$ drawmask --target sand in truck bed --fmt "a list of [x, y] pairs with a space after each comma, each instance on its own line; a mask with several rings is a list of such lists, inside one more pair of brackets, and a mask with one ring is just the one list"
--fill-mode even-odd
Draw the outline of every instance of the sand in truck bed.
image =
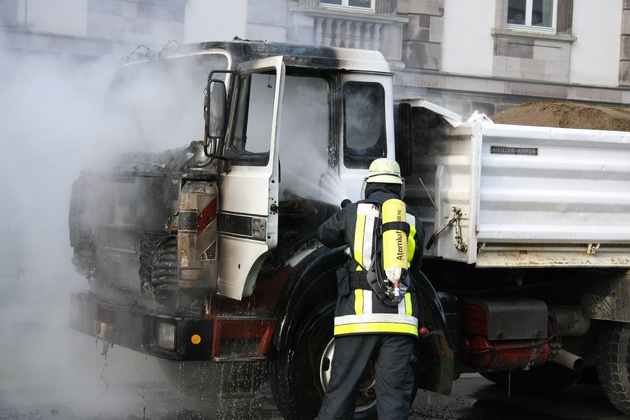
[[562, 101], [537, 101], [535, 102], [528, 102], [509, 108], [490, 117], [495, 123], [508, 124], [570, 128], [622, 131], [630, 131], [630, 108], [614, 106], [598, 106]]

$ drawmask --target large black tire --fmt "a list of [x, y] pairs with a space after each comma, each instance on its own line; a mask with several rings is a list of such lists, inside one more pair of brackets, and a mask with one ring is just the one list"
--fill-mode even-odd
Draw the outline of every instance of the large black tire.
[[[283, 417], [288, 420], [312, 419], [317, 415], [327, 386], [332, 355], [334, 351], [333, 326], [335, 299], [327, 300], [310, 313], [300, 328], [292, 347], [278, 351], [274, 356], [271, 363], [271, 387], [277, 405]], [[367, 377], [362, 386], [358, 400], [355, 418], [368, 419], [377, 418], [373, 378]]]
[[548, 362], [540, 366], [533, 367], [528, 370], [515, 370], [511, 372], [485, 372], [480, 374], [485, 378], [504, 387], [508, 387], [512, 390], [523, 393], [547, 394], [561, 391], [576, 382], [580, 378], [580, 373], [571, 370], [567, 368], [552, 362]]
[[608, 399], [618, 410], [627, 415], [630, 415], [630, 328], [628, 324], [612, 324], [603, 328], [598, 341], [598, 376], [604, 392]]

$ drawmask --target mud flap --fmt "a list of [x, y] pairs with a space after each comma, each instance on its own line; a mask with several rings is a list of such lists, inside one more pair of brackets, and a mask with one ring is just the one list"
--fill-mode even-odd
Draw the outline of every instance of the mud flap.
[[415, 275], [413, 276], [416, 286], [419, 287], [421, 295], [430, 303], [434, 313], [438, 314], [440, 319], [436, 320], [441, 324], [442, 332], [450, 349], [454, 351], [455, 346], [449, 331], [444, 310], [440, 298], [427, 277], [420, 271]]
[[419, 292], [423, 316], [423, 324], [429, 328], [429, 334], [418, 340], [416, 348], [417, 365], [415, 369], [415, 382], [418, 388], [446, 395], [450, 395], [452, 388], [452, 383], [455, 376], [455, 346], [451, 335], [448, 329], [445, 312], [438, 294], [424, 273], [418, 272], [413, 278]]

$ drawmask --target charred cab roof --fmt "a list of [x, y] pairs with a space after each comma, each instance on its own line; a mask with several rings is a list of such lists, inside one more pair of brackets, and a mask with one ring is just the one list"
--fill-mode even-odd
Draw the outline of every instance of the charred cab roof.
[[229, 55], [234, 66], [242, 62], [275, 56], [282, 56], [287, 66], [318, 69], [356, 71], [380, 73], [390, 73], [389, 65], [381, 53], [377, 51], [356, 49], [295, 44], [261, 41], [253, 41], [237, 39], [230, 41], [217, 41], [188, 44], [170, 43], [158, 52], [146, 51], [140, 55], [135, 52], [128, 57], [128, 62], [157, 60], [223, 50]]

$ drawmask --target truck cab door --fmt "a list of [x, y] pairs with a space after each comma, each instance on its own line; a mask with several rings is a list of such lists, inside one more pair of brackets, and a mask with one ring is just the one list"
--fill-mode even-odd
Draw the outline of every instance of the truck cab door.
[[232, 99], [225, 154], [232, 168], [220, 178], [219, 223], [219, 241], [218, 294], [237, 299], [249, 296], [253, 291], [257, 275], [267, 255], [277, 245], [278, 227], [278, 215], [279, 167], [277, 149], [285, 74], [285, 67], [281, 57], [272, 57], [241, 64], [239, 68], [232, 93]]

